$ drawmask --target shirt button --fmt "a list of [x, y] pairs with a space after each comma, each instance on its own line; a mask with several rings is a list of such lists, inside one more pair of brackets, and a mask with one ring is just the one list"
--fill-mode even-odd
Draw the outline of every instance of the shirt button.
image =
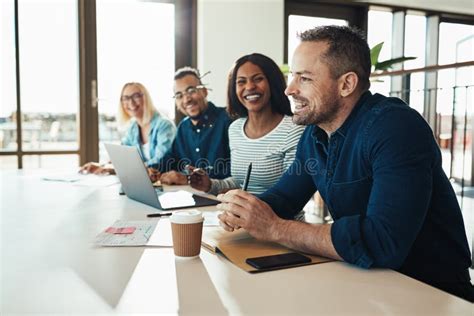
[[198, 148], [196, 148], [195, 151], [198, 152], [201, 150]]
[[197, 129], [196, 132], [199, 133], [200, 133], [200, 129]]
[[213, 125], [211, 124], [209, 126], [211, 129]]

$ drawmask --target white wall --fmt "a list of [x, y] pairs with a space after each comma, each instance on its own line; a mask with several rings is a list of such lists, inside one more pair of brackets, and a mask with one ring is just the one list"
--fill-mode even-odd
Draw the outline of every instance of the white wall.
[[212, 72], [202, 80], [214, 91], [210, 91], [208, 99], [218, 106], [226, 106], [227, 73], [237, 58], [247, 54], [255, 52], [264, 54], [270, 57], [280, 66], [283, 62], [284, 40], [284, 0], [198, 0], [198, 67], [202, 74], [210, 70]]

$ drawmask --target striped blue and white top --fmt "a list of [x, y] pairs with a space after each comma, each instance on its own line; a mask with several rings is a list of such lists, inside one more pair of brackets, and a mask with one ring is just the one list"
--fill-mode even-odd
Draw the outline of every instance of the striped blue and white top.
[[210, 193], [216, 194], [224, 190], [242, 188], [249, 163], [252, 162], [252, 171], [248, 187], [248, 192], [255, 194], [263, 193], [277, 182], [283, 173], [295, 159], [296, 147], [305, 127], [294, 124], [291, 116], [284, 116], [280, 123], [271, 131], [265, 135], [257, 139], [250, 139], [245, 135], [244, 128], [247, 118], [242, 118], [238, 119], [231, 124], [229, 128], [229, 143], [231, 155], [231, 177], [221, 180], [212, 179], [212, 184]]

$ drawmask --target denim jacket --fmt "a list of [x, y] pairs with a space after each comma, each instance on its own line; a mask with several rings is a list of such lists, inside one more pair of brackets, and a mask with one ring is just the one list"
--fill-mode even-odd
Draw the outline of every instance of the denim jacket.
[[[149, 152], [151, 158], [145, 162], [146, 166], [150, 166], [156, 164], [170, 148], [176, 134], [176, 129], [173, 123], [167, 119], [164, 118], [157, 113], [155, 113], [150, 123], [151, 128], [149, 132], [150, 154]], [[121, 142], [123, 145], [132, 146], [137, 146], [138, 149], [142, 157], [146, 157], [142, 154], [140, 131], [139, 127], [136, 121], [132, 121], [125, 136]]]

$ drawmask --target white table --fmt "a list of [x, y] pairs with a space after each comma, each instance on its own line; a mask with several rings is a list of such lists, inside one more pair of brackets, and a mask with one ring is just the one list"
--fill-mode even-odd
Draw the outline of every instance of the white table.
[[175, 259], [171, 248], [100, 248], [93, 245], [94, 236], [118, 219], [145, 219], [145, 214], [152, 212], [152, 208], [118, 195], [118, 186], [101, 188], [79, 187], [66, 183], [41, 181], [35, 172], [1, 171], [1, 287], [0, 314], [4, 315], [25, 313], [60, 314], [109, 314], [150, 313], [220, 315], [224, 314], [293, 315], [473, 315], [474, 305], [390, 270], [365, 270], [343, 263], [335, 262], [257, 274], [247, 274], [222, 257], [202, 250], [199, 259], [183, 261]]

